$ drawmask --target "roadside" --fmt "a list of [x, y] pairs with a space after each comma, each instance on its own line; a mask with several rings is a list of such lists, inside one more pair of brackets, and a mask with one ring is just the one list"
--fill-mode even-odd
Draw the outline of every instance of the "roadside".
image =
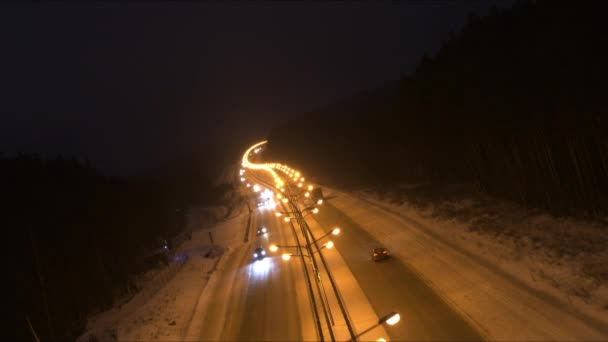
[[247, 211], [241, 208], [231, 211], [217, 206], [217, 208], [202, 208], [190, 211], [187, 231], [192, 231], [192, 239], [185, 241], [174, 250], [172, 260], [167, 267], [151, 269], [139, 278], [138, 288], [142, 289], [125, 303], [90, 318], [85, 333], [79, 337], [77, 341], [143, 340], [147, 341], [162, 340], [183, 340], [193, 317], [198, 299], [222, 258], [225, 251], [233, 242], [233, 237], [236, 231], [242, 230], [247, 220]]
[[[566, 291], [541, 275], [561, 274], [563, 278], [581, 286], [588, 284], [559, 270], [564, 264], [552, 264], [542, 259], [535, 259], [535, 255], [522, 248], [516, 250], [513, 244], [507, 243], [508, 237], [485, 234], [453, 219], [432, 215], [433, 209], [416, 207], [400, 193], [398, 200], [375, 188], [351, 194], [340, 192], [328, 192], [331, 204], [349, 216], [394, 252], [394, 256], [411, 267], [450, 304], [491, 340], [606, 340], [608, 321], [604, 299], [605, 285], [594, 283], [593, 297], [582, 298]], [[393, 203], [385, 200], [393, 198]]]
[[[354, 276], [337, 248], [322, 251], [333, 277], [337, 281], [338, 293], [340, 297], [345, 303], [346, 314], [352, 325], [355, 334], [359, 333], [372, 326], [378, 321], [379, 317], [375, 312], [367, 297]], [[330, 309], [336, 324], [333, 328], [337, 341], [346, 341], [350, 339], [350, 335], [334, 293], [333, 293], [330, 281], [324, 276], [322, 283], [327, 294], [328, 302]], [[388, 335], [383, 325], [376, 328], [362, 337], [365, 340], [377, 340], [381, 338], [387, 339]], [[311, 217], [307, 222], [313, 233], [317, 238], [327, 233], [315, 218]], [[340, 239], [340, 236], [329, 235], [329, 239], [336, 240]], [[325, 227], [329, 231], [333, 227]], [[320, 244], [326, 243], [324, 239]]]

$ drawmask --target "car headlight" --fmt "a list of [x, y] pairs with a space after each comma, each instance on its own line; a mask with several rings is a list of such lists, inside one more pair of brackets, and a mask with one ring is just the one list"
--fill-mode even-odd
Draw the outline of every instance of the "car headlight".
[[263, 254], [261, 255], [265, 255], [266, 254], [265, 251], [260, 252]]
[[254, 253], [253, 256], [255, 258], [257, 258], [258, 255], [256, 254], [258, 253]]

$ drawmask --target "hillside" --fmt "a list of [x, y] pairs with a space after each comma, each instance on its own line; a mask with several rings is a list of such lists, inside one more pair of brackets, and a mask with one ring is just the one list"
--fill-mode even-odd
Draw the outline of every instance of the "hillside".
[[608, 129], [602, 82], [608, 75], [605, 61], [608, 57], [601, 47], [607, 33], [600, 17], [601, 10], [597, 2], [564, 5], [551, 1], [520, 1], [511, 9], [493, 11], [487, 16], [470, 15], [462, 32], [448, 36], [436, 55], [423, 57], [414, 72], [401, 76], [398, 85], [390, 84], [300, 116], [273, 131], [269, 137], [268, 159], [284, 160], [337, 185], [354, 186], [407, 182], [442, 184], [453, 183], [473, 183], [479, 191], [533, 207], [543, 208], [557, 214], [583, 214], [599, 217], [608, 209]]

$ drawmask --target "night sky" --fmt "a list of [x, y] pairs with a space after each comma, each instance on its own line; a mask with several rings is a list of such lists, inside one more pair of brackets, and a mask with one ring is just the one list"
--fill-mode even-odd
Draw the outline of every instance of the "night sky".
[[434, 52], [451, 30], [458, 32], [470, 12], [484, 13], [494, 4], [503, 8], [513, 1], [404, 1], [393, 3], [254, 2], [208, 3], [135, 3], [128, 5], [101, 3], [97, 5], [55, 4], [0, 5], [0, 73], [1, 103], [0, 152], [36, 152], [51, 156], [60, 153], [69, 157], [86, 157], [105, 172], [122, 174], [140, 171], [172, 158], [233, 142], [243, 144], [264, 137], [272, 126], [288, 116], [315, 109], [331, 101], [398, 78], [401, 73], [410, 72], [424, 52]]

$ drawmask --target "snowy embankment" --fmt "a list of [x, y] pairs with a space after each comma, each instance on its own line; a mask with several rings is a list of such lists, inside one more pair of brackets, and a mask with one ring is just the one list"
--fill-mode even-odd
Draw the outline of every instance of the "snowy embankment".
[[232, 237], [235, 229], [241, 229], [247, 222], [247, 210], [240, 209], [232, 211], [230, 217], [224, 218], [229, 211], [221, 207], [205, 208], [191, 211], [188, 229], [192, 231], [192, 239], [184, 242], [173, 252], [173, 260], [167, 267], [154, 269], [139, 277], [138, 286], [141, 290], [125, 303], [90, 318], [85, 332], [77, 341], [102, 341], [123, 340], [134, 341], [183, 340], [194, 315], [198, 299], [215, 269]]
[[[487, 209], [475, 212], [471, 209], [478, 206], [477, 199], [450, 202], [442, 201], [421, 205], [420, 198], [408, 198], [408, 189], [385, 191], [374, 189], [349, 194], [337, 191], [327, 197], [336, 196], [329, 202], [345, 213], [394, 252], [394, 256], [412, 268], [450, 304], [482, 332], [487, 339], [504, 341], [545, 340], [608, 341], [608, 290], [604, 271], [608, 260], [606, 252], [608, 238], [606, 229], [594, 224], [553, 218], [546, 214], [537, 213], [521, 218], [515, 218], [516, 210], [505, 211], [505, 203], [499, 204], [504, 211], [500, 213]], [[461, 211], [461, 215], [454, 214], [454, 210]]]

